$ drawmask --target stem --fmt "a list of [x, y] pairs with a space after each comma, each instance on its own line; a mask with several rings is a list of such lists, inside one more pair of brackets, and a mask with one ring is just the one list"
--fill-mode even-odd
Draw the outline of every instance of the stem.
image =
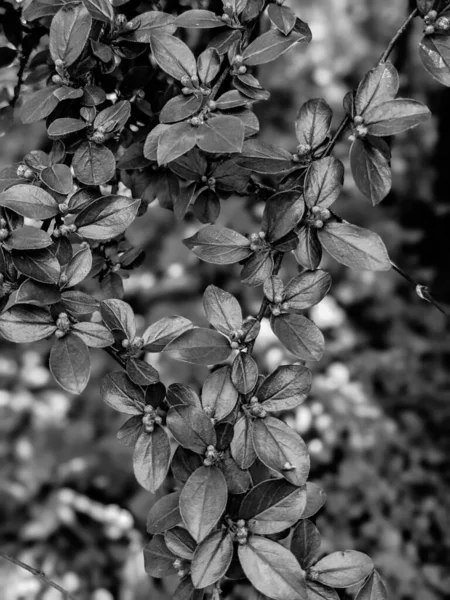
[[383, 53], [379, 60], [378, 64], [382, 64], [387, 61], [395, 46], [400, 37], [401, 37], [409, 25], [412, 20], [419, 14], [416, 7], [411, 13], [404, 22], [392, 39]]
[[62, 594], [65, 600], [75, 600], [75, 597], [66, 590], [48, 578], [44, 573], [9, 555], [0, 550], [0, 556], [6, 560], [18, 566], [27, 571], [41, 581], [47, 586], [52, 587], [58, 591]]
[[126, 364], [124, 360], [110, 347], [107, 347], [103, 349], [124, 369], [126, 369]]
[[321, 157], [322, 158], [330, 156], [338, 140], [347, 127], [350, 125], [351, 119], [349, 115], [346, 115], [340, 124], [338, 128], [328, 144], [324, 152]]
[[391, 266], [398, 274], [415, 287], [416, 294], [423, 300], [424, 300], [436, 307], [438, 310], [448, 318], [450, 318], [450, 314], [446, 310], [438, 301], [436, 301], [429, 291], [428, 287], [421, 284], [414, 280], [411, 276], [406, 273], [391, 260]]

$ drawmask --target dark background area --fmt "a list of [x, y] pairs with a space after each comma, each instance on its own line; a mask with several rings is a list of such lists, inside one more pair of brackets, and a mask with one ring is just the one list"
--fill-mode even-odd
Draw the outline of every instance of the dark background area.
[[[308, 441], [312, 462], [311, 479], [325, 488], [329, 499], [315, 521], [323, 536], [322, 552], [351, 548], [368, 553], [386, 580], [392, 600], [436, 600], [447, 598], [450, 587], [450, 344], [448, 321], [434, 308], [419, 299], [413, 287], [394, 273], [353, 272], [325, 257], [323, 267], [331, 272], [334, 284], [330, 295], [309, 315], [326, 334], [327, 347], [324, 359], [314, 369], [313, 391], [305, 403], [285, 419]], [[146, 540], [145, 519], [155, 498], [137, 485], [132, 474], [131, 450], [121, 445], [114, 435], [124, 420], [102, 402], [99, 391], [101, 376], [116, 367], [102, 350], [92, 351], [92, 380], [81, 397], [71, 397], [55, 386], [46, 366], [50, 344], [12, 345], [0, 342], [0, 545], [3, 550], [45, 571], [51, 578], [85, 598], [100, 600], [164, 600], [175, 581], [165, 588], [145, 576], [141, 549]], [[393, 148], [393, 193], [376, 209], [356, 190], [349, 171], [347, 139], [337, 146], [337, 154], [346, 166], [346, 184], [335, 210], [351, 222], [374, 230], [382, 236], [394, 261], [417, 280], [428, 286], [440, 302], [450, 305], [450, 167], [450, 92], [432, 80], [422, 69], [417, 52], [421, 23], [417, 22], [392, 57], [401, 74], [401, 95], [424, 101], [433, 111], [433, 121], [397, 138]], [[301, 18], [309, 23], [315, 37], [307, 50], [296, 48], [260, 71], [260, 79], [273, 96], [256, 108], [263, 138], [293, 151], [296, 145], [293, 124], [297, 110], [308, 98], [323, 97], [335, 109], [335, 127], [342, 116], [342, 98], [374, 63], [410, 9], [404, 0], [287, 0]], [[155, 201], [145, 216], [137, 220], [129, 232], [130, 239], [146, 248], [146, 262], [125, 281], [126, 298], [139, 316], [140, 329], [165, 315], [180, 314], [205, 325], [200, 295], [211, 282], [239, 296], [248, 315], [257, 313], [262, 291], [241, 286], [234, 267], [218, 267], [199, 262], [180, 242], [199, 227], [192, 219], [181, 224]], [[42, 590], [38, 579], [0, 559], [0, 597], [5, 600], [60, 598], [56, 590]], [[0, 141], [0, 168], [19, 161], [25, 152], [46, 146], [44, 124], [24, 126], [17, 122]], [[164, 383], [181, 382], [199, 387], [207, 370], [151, 354], [150, 362], [159, 369]], [[261, 205], [248, 212], [245, 198], [232, 197], [224, 202], [219, 222], [240, 231], [253, 231]], [[292, 359], [264, 323], [255, 351], [264, 373]], [[13, 66], [0, 72], [0, 87], [14, 86], [17, 68]], [[296, 262], [288, 259], [281, 273], [285, 280], [296, 274]], [[248, 599], [248, 590], [234, 591]]]

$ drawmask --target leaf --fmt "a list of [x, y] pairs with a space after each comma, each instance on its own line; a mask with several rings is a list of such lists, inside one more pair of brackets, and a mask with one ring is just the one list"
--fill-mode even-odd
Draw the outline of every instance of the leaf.
[[144, 345], [143, 349], [148, 352], [161, 352], [169, 343], [177, 338], [183, 333], [193, 328], [192, 322], [185, 318], [180, 316], [173, 316], [160, 319], [148, 327], [143, 334]]
[[[241, 470], [230, 454], [228, 450], [225, 450], [221, 460], [218, 465], [225, 477], [228, 489], [230, 494], [239, 495], [244, 493], [252, 486], [252, 479], [248, 470]], [[228, 428], [232, 428], [229, 424], [225, 423], [223, 425]]]
[[208, 225], [200, 230], [193, 236], [184, 240], [183, 241], [187, 247], [193, 249], [194, 254], [207, 262], [214, 264], [231, 264], [239, 262], [252, 254], [249, 240], [242, 235], [230, 229], [213, 225]]
[[236, 117], [229, 115], [218, 115], [212, 117], [203, 125], [199, 126], [199, 135], [197, 141], [197, 146], [205, 152], [221, 154], [237, 153], [242, 150], [244, 139], [245, 128], [241, 120]]
[[112, 24], [114, 20], [114, 10], [110, 0], [84, 0], [85, 5], [93, 17], [107, 24]]
[[176, 383], [171, 385], [167, 388], [166, 401], [169, 407], [175, 407], [181, 405], [189, 405], [199, 409], [203, 408], [198, 395], [190, 386], [183, 384]]
[[229, 293], [213, 285], [209, 285], [206, 289], [203, 295], [203, 306], [208, 320], [213, 327], [222, 333], [229, 334], [240, 329], [243, 323], [242, 311], [239, 303], [235, 297]]
[[249, 99], [236, 90], [231, 90], [224, 93], [216, 99], [216, 108], [222, 111], [224, 111], [244, 106], [247, 104]]
[[276, 542], [259, 536], [252, 536], [245, 545], [238, 545], [238, 551], [239, 559], [246, 576], [258, 591], [274, 600], [306, 600], [306, 586], [303, 572], [291, 552]]
[[341, 161], [332, 157], [327, 157], [313, 162], [308, 170], [305, 184], [304, 195], [305, 201], [308, 207], [318, 206], [321, 208], [327, 208], [333, 204], [341, 192], [344, 180], [344, 167]]
[[197, 113], [203, 104], [203, 100], [201, 96], [192, 94], [188, 96], [180, 95], [173, 97], [165, 104], [160, 113], [160, 123], [172, 123], [184, 120]]
[[196, 75], [196, 60], [191, 50], [186, 44], [176, 37], [163, 33], [158, 33], [158, 36], [151, 36], [150, 42], [153, 58], [164, 71], [179, 81], [185, 76], [191, 77]]
[[257, 286], [261, 285], [272, 275], [274, 264], [272, 254], [270, 250], [263, 250], [256, 253], [248, 259], [245, 263], [241, 273], [241, 281], [250, 286]]
[[171, 466], [172, 473], [177, 481], [184, 484], [197, 469], [203, 465], [203, 461], [201, 456], [189, 450], [184, 449], [182, 446], [178, 446], [174, 454]]
[[73, 157], [72, 166], [76, 177], [83, 183], [87, 185], [101, 185], [107, 183], [115, 174], [116, 165], [114, 155], [109, 148], [90, 142], [83, 142], [76, 151]]
[[380, 64], [365, 75], [358, 88], [354, 102], [356, 115], [363, 115], [367, 110], [372, 108], [383, 102], [394, 99], [397, 94], [399, 87], [399, 78], [397, 70], [391, 62], [387, 61]]
[[45, 307], [60, 302], [62, 298], [60, 293], [56, 286], [36, 282], [30, 279], [26, 279], [20, 286], [16, 293], [15, 304], [33, 304]]
[[310, 569], [310, 571], [315, 581], [334, 588], [346, 588], [356, 584], [363, 580], [372, 572], [374, 567], [371, 559], [366, 555], [360, 552], [352, 550], [336, 552], [323, 558]]
[[318, 233], [319, 239], [325, 249], [335, 260], [351, 268], [378, 271], [390, 270], [391, 266], [388, 254], [384, 244], [380, 237], [375, 233], [348, 223], [333, 223], [329, 222]]
[[140, 485], [149, 491], [153, 493], [163, 484], [169, 469], [171, 456], [170, 443], [166, 431], [161, 427], [157, 425], [152, 433], [142, 432], [136, 443], [133, 456], [133, 467], [135, 476]]
[[171, 529], [181, 522], [181, 516], [179, 512], [179, 502], [180, 492], [177, 491], [166, 495], [159, 499], [152, 507], [148, 515], [146, 528], [148, 533], [153, 534], [162, 533], [167, 530]]
[[118, 299], [109, 299], [101, 302], [100, 309], [102, 317], [106, 325], [112, 330], [117, 330], [123, 332], [129, 340], [133, 340], [136, 334], [136, 328], [134, 312], [130, 305], [123, 301]]
[[450, 86], [450, 37], [447, 35], [437, 35], [424, 36], [420, 42], [419, 51], [420, 57], [425, 68], [431, 76], [445, 86]]
[[92, 267], [92, 254], [89, 246], [84, 247], [72, 257], [65, 270], [66, 282], [61, 287], [61, 289], [75, 286], [86, 278], [90, 272]]
[[[182, 122], [171, 125], [159, 136], [157, 151], [157, 160], [159, 165], [167, 164], [186, 154], [190, 150], [195, 147], [199, 136], [198, 129], [187, 122]], [[147, 151], [144, 147], [145, 156], [149, 157], [149, 149], [146, 141]]]
[[53, 241], [49, 234], [42, 230], [38, 229], [35, 227], [25, 225], [18, 229], [11, 231], [7, 239], [2, 243], [10, 248], [17, 250], [33, 250], [45, 248], [52, 245]]
[[405, 99], [395, 99], [378, 104], [367, 111], [364, 116], [364, 123], [371, 135], [384, 137], [383, 136], [395, 135], [417, 126], [430, 118], [431, 114], [428, 108], [418, 101]]
[[79, 337], [69, 334], [62, 338], [56, 339], [51, 349], [49, 363], [50, 370], [54, 378], [61, 387], [67, 391], [74, 394], [81, 394], [85, 388], [90, 378], [90, 358], [89, 351], [85, 343]]
[[144, 428], [141, 415], [136, 415], [131, 417], [130, 417], [118, 431], [116, 435], [117, 439], [124, 445], [133, 449], [135, 445]]
[[185, 362], [204, 365], [220, 363], [228, 358], [231, 352], [230, 341], [219, 333], [209, 329], [203, 328], [192, 328], [183, 333], [167, 345], [164, 349], [165, 352], [169, 352], [172, 358]]
[[176, 27], [203, 29], [208, 29], [220, 27], [224, 27], [225, 25], [224, 21], [218, 16], [214, 12], [206, 10], [195, 9], [193, 10], [189, 10], [183, 13], [176, 18], [174, 23]]
[[292, 535], [290, 549], [304, 570], [309, 568], [314, 560], [319, 550], [321, 542], [321, 537], [319, 531], [311, 521], [304, 519], [297, 524]]
[[232, 158], [236, 163], [245, 168], [263, 174], [275, 174], [284, 172], [292, 168], [292, 155], [284, 150], [274, 145], [263, 142], [257, 139], [252, 139], [244, 141], [242, 152], [239, 156]]
[[309, 456], [306, 445], [300, 436], [279, 419], [269, 416], [264, 418], [257, 418], [253, 423], [253, 441], [255, 450], [258, 457], [265, 465], [279, 473], [292, 484], [298, 486], [304, 486], [309, 472]]
[[113, 195], [109, 196], [105, 196], [93, 202], [78, 214], [75, 221], [79, 235], [89, 239], [98, 240], [109, 240], [125, 231], [134, 220], [136, 216], [140, 203], [140, 199], [134, 199], [126, 196]]
[[289, 309], [298, 310], [304, 310], [319, 303], [325, 297], [329, 290], [332, 282], [329, 274], [322, 270], [316, 270], [314, 271], [306, 271], [295, 277], [289, 281], [284, 290], [284, 295], [283, 302], [288, 303]]
[[[375, 206], [387, 196], [391, 189], [392, 183], [392, 178], [390, 166], [390, 153], [388, 144], [376, 145], [367, 139], [356, 138], [351, 145], [350, 154], [350, 163], [353, 177], [358, 188]], [[377, 142], [384, 142], [380, 138]]]
[[87, 123], [81, 119], [71, 118], [57, 118], [48, 126], [47, 133], [50, 138], [60, 138], [65, 137], [83, 130], [87, 127]]
[[160, 380], [158, 371], [145, 361], [137, 358], [130, 358], [127, 362], [126, 367], [127, 373], [132, 381], [138, 385], [145, 386], [155, 383]]
[[220, 530], [211, 533], [200, 543], [195, 551], [191, 567], [191, 576], [193, 584], [197, 588], [204, 588], [215, 583], [224, 576], [230, 566], [233, 555], [233, 544], [230, 533], [226, 530]]
[[307, 586], [308, 600], [339, 600], [340, 597], [334, 589], [325, 586], [309, 579], [307, 581]]
[[282, 191], [270, 197], [266, 202], [263, 215], [261, 228], [266, 235], [266, 239], [270, 242], [274, 242], [280, 239], [295, 228], [302, 218], [305, 206], [303, 200], [298, 191]]
[[285, 35], [287, 35], [291, 32], [294, 27], [296, 23], [296, 17], [290, 8], [276, 4], [269, 4], [268, 9], [268, 15], [271, 22], [275, 27]]
[[18, 214], [32, 219], [43, 220], [51, 218], [59, 214], [59, 210], [57, 202], [49, 193], [42, 189], [35, 186], [23, 184], [19, 184], [9, 188], [0, 194], [0, 206], [11, 209]]
[[311, 99], [302, 105], [298, 113], [295, 123], [295, 128], [297, 139], [299, 143], [308, 146], [313, 150], [322, 144], [327, 138], [330, 129], [332, 117], [332, 111], [328, 104], [322, 99]]
[[238, 399], [238, 392], [231, 380], [231, 371], [229, 366], [225, 366], [213, 371], [205, 380], [202, 388], [201, 401], [204, 412], [211, 413], [211, 417], [219, 421], [226, 417], [232, 411], [236, 404]]
[[373, 571], [372, 573], [361, 588], [356, 596], [355, 600], [388, 600], [388, 596], [387, 591], [383, 582], [380, 576], [377, 571]]
[[306, 486], [307, 490], [307, 501], [305, 509], [302, 515], [303, 519], [309, 518], [318, 512], [322, 507], [325, 503], [327, 497], [325, 492], [316, 484], [311, 482], [307, 482]]
[[167, 417], [167, 425], [172, 435], [180, 445], [199, 454], [204, 454], [208, 446], [216, 446], [216, 434], [211, 421], [201, 409], [190, 405], [179, 405], [169, 409]]
[[84, 5], [82, 3], [73, 5], [66, 5], [58, 11], [52, 20], [50, 28], [49, 48], [51, 56], [54, 62], [61, 60], [65, 67], [72, 65], [81, 54], [88, 39], [92, 24], [92, 17]]
[[215, 526], [221, 517], [225, 509], [228, 495], [227, 488], [224, 476], [218, 467], [213, 466], [209, 467], [202, 466], [195, 471], [186, 482], [181, 492], [180, 499], [180, 513], [187, 529], [197, 542], [201, 542]]
[[2, 46], [0, 49], [0, 69], [10, 66], [14, 61], [17, 56], [17, 50], [10, 48], [6, 46]]
[[174, 562], [177, 557], [168, 549], [162, 535], [155, 535], [149, 543], [144, 548], [144, 564], [147, 574], [156, 578], [160, 578], [176, 574], [177, 570], [173, 565]]
[[3, 337], [8, 340], [15, 343], [28, 343], [38, 341], [51, 335], [57, 330], [53, 319], [50, 313], [47, 309], [33, 306], [17, 304], [0, 315], [0, 332]]
[[236, 462], [241, 469], [248, 469], [254, 462], [256, 458], [256, 454], [253, 446], [252, 423], [253, 422], [243, 415], [236, 423], [234, 427], [234, 435], [230, 445], [230, 450], [233, 457]]
[[131, 111], [131, 103], [127, 100], [122, 100], [106, 108], [97, 114], [93, 124], [94, 130], [102, 130], [103, 133], [111, 133], [116, 132], [123, 128], [130, 117]]
[[114, 344], [114, 338], [109, 330], [103, 325], [99, 323], [89, 322], [81, 322], [75, 324], [72, 329], [73, 333], [82, 339], [87, 346], [94, 348], [104, 348]]
[[299, 365], [287, 365], [278, 367], [274, 372], [265, 379], [258, 389], [256, 393], [258, 400], [266, 411], [271, 412], [278, 412], [284, 410], [290, 410], [296, 407], [305, 400], [310, 390], [312, 381], [312, 376], [310, 370], [303, 366]]
[[314, 323], [302, 315], [294, 314], [283, 314], [272, 319], [272, 328], [275, 334], [284, 346], [291, 352], [301, 359], [309, 361], [317, 361], [321, 359], [324, 351], [324, 336]]
[[239, 392], [243, 394], [249, 394], [254, 388], [258, 379], [258, 367], [255, 360], [253, 358], [248, 352], [239, 352], [236, 356], [232, 364], [231, 378], [234, 385]]
[[198, 75], [203, 84], [207, 84], [211, 83], [218, 74], [220, 69], [221, 61], [220, 56], [217, 51], [213, 48], [208, 48], [200, 54], [197, 60], [197, 65]]
[[49, 188], [59, 194], [66, 195], [72, 191], [73, 187], [73, 178], [70, 169], [67, 165], [58, 164], [57, 164], [44, 168], [40, 174], [41, 181]]
[[23, 123], [28, 124], [38, 121], [45, 118], [51, 114], [58, 104], [60, 102], [54, 93], [58, 86], [50, 86], [35, 92], [25, 100], [20, 110], [20, 116]]
[[316, 229], [306, 226], [301, 226], [297, 233], [298, 245], [293, 252], [296, 259], [304, 268], [313, 270], [318, 268], [322, 258], [322, 247], [319, 241]]
[[266, 535], [277, 533], [286, 530], [297, 522], [304, 509], [306, 502], [306, 488], [296, 486], [282, 479], [274, 479], [260, 482], [246, 494], [239, 508], [239, 518], [248, 521], [246, 525], [252, 533]]
[[194, 588], [190, 574], [183, 577], [179, 583], [172, 596], [172, 600], [204, 600], [204, 590], [198, 590]]
[[144, 411], [145, 399], [144, 392], [142, 388], [133, 383], [124, 372], [113, 372], [108, 374], [102, 379], [101, 386], [101, 391], [102, 399], [112, 408], [124, 414], [133, 415], [142, 415]]
[[286, 52], [290, 47], [299, 42], [309, 41], [306, 37], [295, 32], [285, 35], [275, 29], [271, 29], [257, 38], [247, 46], [242, 55], [244, 64], [249, 66], [253, 66], [267, 63], [274, 60]]
[[191, 561], [197, 544], [187, 530], [184, 527], [178, 526], [165, 532], [165, 541], [168, 549], [178, 557]]
[[91, 314], [98, 309], [98, 302], [89, 295], [79, 291], [72, 290], [66, 291], [61, 295], [66, 310], [77, 317]]
[[197, 219], [202, 223], [214, 223], [220, 215], [220, 210], [221, 208], [220, 201], [215, 191], [209, 188], [206, 188], [197, 196], [192, 207], [192, 210]]
[[148, 43], [152, 40], [153, 36], [164, 34], [171, 34], [175, 32], [176, 28], [174, 22], [175, 18], [171, 15], [160, 11], [148, 11], [141, 14], [129, 21], [129, 26], [132, 31], [133, 38], [136, 42], [143, 43]]
[[17, 270], [24, 275], [32, 279], [42, 283], [55, 284], [59, 283], [60, 273], [60, 265], [57, 259], [48, 247], [43, 249], [26, 251], [13, 250], [11, 254], [12, 260]]

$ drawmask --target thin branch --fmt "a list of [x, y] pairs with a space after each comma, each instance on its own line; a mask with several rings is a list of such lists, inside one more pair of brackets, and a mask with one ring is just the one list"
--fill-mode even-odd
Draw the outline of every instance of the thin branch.
[[338, 128], [328, 144], [324, 152], [321, 157], [322, 158], [330, 156], [336, 144], [340, 137], [350, 124], [351, 120], [350, 116], [346, 115], [340, 124]]
[[397, 42], [406, 30], [410, 23], [419, 13], [418, 9], [416, 7], [408, 17], [391, 40], [386, 49], [383, 53], [379, 60], [378, 64], [385, 63], [388, 59], [394, 48]]
[[123, 358], [118, 355], [111, 347], [107, 347], [103, 349], [124, 369], [126, 369], [126, 363], [123, 359]]
[[76, 600], [75, 597], [66, 590], [48, 578], [44, 573], [9, 555], [0, 550], [0, 556], [6, 560], [14, 564], [27, 571], [46, 585], [52, 587], [58, 591], [62, 594], [65, 600]]

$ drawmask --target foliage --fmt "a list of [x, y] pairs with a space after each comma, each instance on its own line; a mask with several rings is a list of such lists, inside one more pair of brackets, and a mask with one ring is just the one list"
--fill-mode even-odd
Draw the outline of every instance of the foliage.
[[[108, 374], [101, 383], [104, 402], [130, 417], [118, 433], [119, 441], [134, 448], [133, 467], [137, 481], [151, 493], [160, 488], [170, 471], [180, 485], [178, 492], [162, 497], [149, 514], [148, 531], [153, 536], [144, 551], [147, 572], [155, 578], [177, 573], [181, 579], [175, 598], [201, 598], [207, 593], [217, 594], [222, 579], [248, 579], [260, 595], [279, 600], [338, 597], [334, 590], [360, 584], [359, 598], [386, 598], [385, 588], [368, 556], [348, 549], [315, 561], [321, 535], [309, 519], [323, 506], [323, 494], [308, 481], [309, 457], [304, 440], [280, 419], [280, 413], [304, 402], [311, 387], [311, 374], [304, 362], [321, 360], [325, 337], [304, 312], [326, 297], [332, 278], [320, 268], [323, 248], [340, 263], [351, 268], [381, 271], [392, 268], [386, 249], [378, 234], [346, 222], [330, 209], [342, 191], [345, 165], [331, 155], [339, 133], [351, 126], [350, 165], [357, 187], [374, 205], [384, 200], [391, 187], [389, 138], [428, 120], [429, 110], [416, 100], [398, 98], [399, 76], [387, 53], [344, 101], [347, 118], [331, 137], [332, 110], [323, 99], [314, 99], [301, 106], [294, 126], [299, 144], [293, 153], [257, 139], [259, 124], [251, 106], [268, 97], [253, 69], [312, 39], [309, 27], [283, 4], [246, 1], [224, 4], [222, 16], [206, 9], [188, 9], [176, 16], [157, 10], [138, 13], [134, 3], [104, 0], [54, 3], [38, 0], [26, 3], [10, 40], [21, 53], [24, 69], [34, 46], [25, 53], [25, 46], [49, 33], [48, 47], [31, 58], [38, 90], [24, 97], [19, 111], [24, 124], [45, 119], [51, 152], [34, 151], [0, 174], [2, 305], [0, 332], [9, 341], [26, 344], [54, 336], [49, 368], [57, 382], [70, 393], [81, 394], [90, 379], [90, 348], [108, 350], [123, 370]], [[149, 325], [139, 337], [132, 308], [122, 300], [122, 272], [138, 267], [143, 252], [126, 239], [127, 229], [155, 198], [181, 220], [190, 209], [203, 226], [183, 243], [201, 260], [217, 265], [241, 264], [241, 282], [253, 287], [263, 286], [264, 299], [257, 316], [244, 318], [238, 298], [211, 284], [203, 294], [204, 312], [212, 328], [199, 327], [182, 316], [166, 317]], [[445, 3], [417, 2], [426, 26], [420, 52], [426, 69], [443, 84], [449, 83], [444, 51], [450, 26]], [[158, 372], [143, 359], [144, 352], [165, 353], [177, 360], [212, 367], [200, 393], [184, 384], [162, 385]], [[266, 200], [259, 232], [247, 234], [216, 224], [222, 205], [232, 193]], [[273, 332], [299, 363], [281, 366], [264, 379], [252, 354], [263, 317], [269, 314]], [[284, 254], [293, 253], [302, 271], [285, 285], [279, 275]], [[196, 55], [182, 39], [184, 29], [206, 29], [203, 50]], [[98, 281], [99, 294], [87, 293], [83, 285], [88, 278]], [[3, 65], [16, 58], [14, 48], [1, 49]], [[264, 12], [272, 27], [259, 36], [258, 26]]]

